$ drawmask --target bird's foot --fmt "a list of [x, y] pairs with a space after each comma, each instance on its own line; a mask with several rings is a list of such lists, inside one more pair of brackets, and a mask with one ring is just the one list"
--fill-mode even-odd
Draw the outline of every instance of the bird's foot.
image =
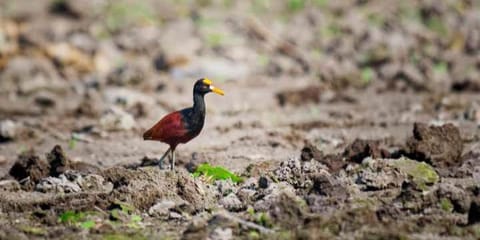
[[163, 170], [164, 168], [165, 170], [163, 163], [163, 159], [161, 159], [158, 163], [159, 168]]

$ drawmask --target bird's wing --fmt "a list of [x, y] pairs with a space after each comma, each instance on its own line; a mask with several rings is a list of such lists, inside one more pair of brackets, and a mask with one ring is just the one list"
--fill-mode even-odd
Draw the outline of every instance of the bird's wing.
[[158, 122], [150, 129], [146, 131], [143, 135], [144, 140], [154, 140], [165, 141], [170, 138], [175, 138], [184, 136], [187, 132], [182, 122], [182, 115], [179, 111], [168, 114], [164, 117]]

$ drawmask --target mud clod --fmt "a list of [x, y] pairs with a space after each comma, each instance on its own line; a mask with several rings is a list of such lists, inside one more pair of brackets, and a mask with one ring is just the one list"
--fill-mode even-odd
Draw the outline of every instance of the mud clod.
[[303, 199], [299, 199], [297, 196], [284, 192], [277, 197], [275, 201], [271, 206], [269, 210], [269, 213], [274, 221], [283, 227], [290, 228], [298, 226], [298, 224], [303, 222], [306, 214], [305, 209], [306, 204]]
[[[128, 202], [137, 208], [147, 210], [156, 203], [162, 200], [185, 201], [192, 205], [193, 209], [198, 210], [204, 209], [211, 204], [210, 196], [201, 183], [196, 181], [185, 171], [179, 171], [174, 173], [169, 171], [163, 171], [155, 167], [150, 167], [140, 168], [136, 170], [128, 169], [121, 167], [115, 167], [104, 170], [102, 176], [114, 185], [114, 189], [111, 195], [121, 201]], [[140, 190], [143, 194], [137, 194]]]
[[388, 158], [390, 155], [388, 151], [380, 147], [380, 141], [359, 139], [356, 139], [344, 150], [343, 155], [348, 161], [357, 163], [361, 163], [365, 157], [379, 158]]
[[429, 126], [423, 123], [414, 123], [413, 136], [407, 140], [407, 145], [409, 153], [413, 159], [420, 161], [424, 161], [438, 168], [447, 168], [461, 165], [462, 160], [461, 156], [463, 148], [463, 143], [459, 129], [452, 124], [447, 124], [440, 126]]
[[[406, 178], [407, 173], [403, 172], [403, 168], [399, 170], [400, 167], [396, 167], [395, 163], [399, 164], [404, 163], [399, 161], [382, 159], [374, 159], [368, 158], [364, 160], [363, 165], [357, 174], [356, 183], [360, 185], [362, 190], [369, 191], [383, 190], [386, 189], [399, 188], [403, 182]], [[405, 165], [409, 165], [406, 162]]]
[[345, 187], [343, 186], [335, 179], [330, 175], [326, 173], [318, 173], [320, 174], [316, 174], [313, 178], [313, 188], [311, 189], [311, 193], [319, 194], [320, 195], [325, 196], [332, 197], [334, 196], [339, 198], [337, 199], [345, 199], [348, 195], [348, 193]]
[[14, 165], [10, 168], [9, 174], [18, 181], [22, 183], [22, 187], [26, 190], [33, 190], [35, 184], [39, 182], [42, 178], [49, 177], [50, 167], [45, 160], [41, 159], [31, 150], [20, 155]]
[[472, 201], [470, 207], [468, 214], [468, 224], [475, 224], [480, 222], [480, 198], [477, 197], [477, 198]]
[[70, 159], [68, 159], [63, 150], [59, 145], [54, 146], [54, 147], [51, 152], [47, 154], [47, 160], [49, 161], [50, 167], [50, 176], [56, 177], [63, 173], [70, 167], [71, 163]]
[[312, 160], [312, 159], [321, 163], [325, 165], [329, 168], [330, 172], [336, 172], [343, 168], [347, 165], [347, 163], [343, 161], [339, 155], [335, 154], [330, 154], [326, 155], [321, 151], [314, 145], [311, 143], [307, 142], [303, 148], [302, 147], [300, 158], [303, 161], [308, 161]]

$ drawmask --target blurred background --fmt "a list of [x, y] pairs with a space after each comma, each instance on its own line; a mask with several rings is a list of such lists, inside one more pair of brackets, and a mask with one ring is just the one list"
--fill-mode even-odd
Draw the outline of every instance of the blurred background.
[[283, 1], [263, 0], [234, 1], [230, 0], [171, 1], [95, 0], [0, 0], [0, 162], [5, 172], [18, 154], [31, 148], [43, 153], [60, 143], [75, 159], [105, 166], [139, 161], [143, 156], [156, 157], [168, 149], [165, 144], [142, 141], [141, 133], [168, 112], [190, 106], [192, 102], [192, 87], [195, 80], [206, 76], [227, 93], [224, 97], [207, 95], [207, 123], [200, 136], [190, 143], [178, 148], [179, 162], [207, 161], [240, 171], [253, 162], [277, 163], [298, 154], [305, 141], [312, 142], [325, 152], [336, 152], [357, 137], [387, 140], [393, 146], [403, 143], [415, 121], [437, 122], [456, 122], [472, 142], [478, 141], [480, 74], [480, 2], [476, 0], [421, 0], [396, 1], [374, 0], [287, 0]]

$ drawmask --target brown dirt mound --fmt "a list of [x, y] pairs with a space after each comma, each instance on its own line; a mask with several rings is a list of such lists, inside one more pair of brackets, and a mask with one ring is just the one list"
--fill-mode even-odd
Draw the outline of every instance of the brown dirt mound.
[[375, 159], [378, 158], [390, 158], [390, 153], [386, 150], [380, 147], [380, 141], [371, 140], [355, 139], [350, 145], [345, 148], [343, 155], [348, 161], [352, 162], [361, 163], [365, 157], [371, 157]]
[[463, 144], [459, 129], [452, 124], [447, 124], [440, 126], [429, 126], [424, 123], [414, 123], [413, 136], [407, 140], [407, 146], [409, 153], [413, 159], [420, 161], [424, 161], [438, 168], [446, 168], [461, 165], [462, 159], [461, 157], [463, 148]]
[[200, 210], [210, 207], [211, 202], [211, 198], [202, 183], [193, 179], [187, 171], [183, 170], [172, 172], [153, 167], [140, 168], [136, 170], [128, 169], [121, 167], [112, 167], [103, 172], [103, 177], [114, 184], [114, 189], [112, 193], [113, 197], [121, 201], [129, 202], [139, 209], [148, 209], [156, 203], [162, 200], [166, 200], [179, 201], [184, 200], [193, 206], [193, 209]]
[[26, 190], [32, 190], [36, 183], [41, 179], [49, 175], [50, 167], [46, 161], [40, 158], [35, 154], [33, 150], [32, 150], [19, 155], [18, 159], [12, 167], [9, 172], [10, 176], [11, 176], [18, 181], [23, 182], [23, 188]]

